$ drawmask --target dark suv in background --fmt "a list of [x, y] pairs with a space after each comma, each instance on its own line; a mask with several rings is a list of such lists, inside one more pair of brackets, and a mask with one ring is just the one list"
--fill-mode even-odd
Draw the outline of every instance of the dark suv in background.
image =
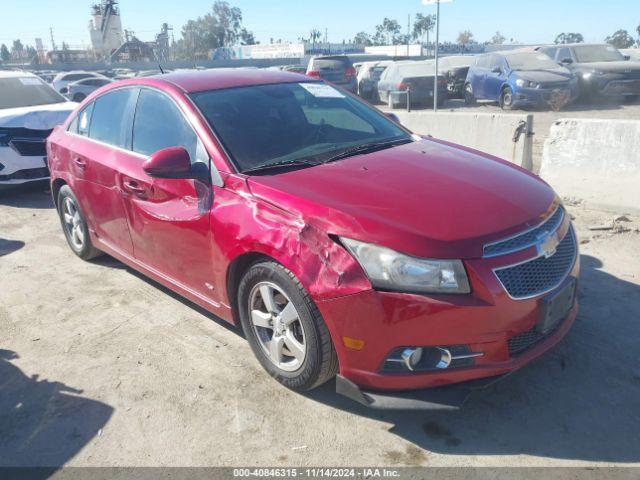
[[595, 98], [624, 96], [633, 99], [640, 96], [640, 62], [630, 61], [621, 52], [611, 45], [605, 44], [568, 44], [538, 47], [538, 50], [544, 53], [561, 65], [566, 67], [579, 77], [581, 96], [584, 100]]
[[332, 56], [320, 56], [312, 58], [309, 63], [306, 74], [309, 76], [325, 80], [345, 89], [353, 93], [357, 92], [357, 73], [351, 61], [347, 56], [341, 55], [336, 55]]

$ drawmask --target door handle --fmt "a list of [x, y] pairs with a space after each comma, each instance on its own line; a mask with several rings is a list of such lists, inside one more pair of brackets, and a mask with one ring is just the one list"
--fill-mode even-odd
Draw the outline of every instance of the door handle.
[[146, 197], [147, 192], [145, 188], [141, 186], [135, 181], [131, 180], [128, 180], [123, 182], [123, 186], [125, 190], [136, 195], [141, 197], [144, 196]]
[[73, 159], [73, 161], [81, 170], [85, 170], [87, 167], [87, 165], [85, 161], [80, 158], [77, 157]]

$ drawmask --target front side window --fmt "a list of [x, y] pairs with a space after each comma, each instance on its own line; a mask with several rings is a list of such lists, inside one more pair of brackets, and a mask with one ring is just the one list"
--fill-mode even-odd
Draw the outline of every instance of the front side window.
[[138, 91], [137, 89], [127, 88], [106, 93], [95, 100], [93, 110], [92, 118], [90, 124], [89, 137], [96, 140], [112, 145], [123, 148], [130, 149], [130, 135], [132, 118]]
[[192, 98], [235, 162], [240, 171], [249, 171], [277, 164], [300, 162], [315, 164], [330, 160], [353, 149], [390, 142], [412, 142], [411, 135], [373, 108], [358, 100], [323, 82], [304, 82], [254, 86], [215, 90], [192, 94]]
[[0, 109], [15, 108], [42, 105], [46, 105], [65, 102], [67, 100], [40, 79], [40, 78], [29, 76], [17, 77], [0, 78]]
[[198, 149], [198, 141], [197, 136], [191, 127], [186, 121], [176, 105], [166, 95], [144, 88], [140, 93], [136, 110], [133, 132], [133, 150], [144, 155], [151, 155], [160, 150], [170, 147], [182, 146], [189, 152], [192, 163], [202, 156]]

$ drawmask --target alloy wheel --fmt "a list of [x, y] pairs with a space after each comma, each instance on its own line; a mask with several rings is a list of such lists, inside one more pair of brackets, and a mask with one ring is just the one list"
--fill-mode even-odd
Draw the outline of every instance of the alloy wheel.
[[253, 287], [249, 296], [249, 303], [250, 321], [261, 347], [268, 358], [275, 366], [284, 371], [291, 372], [298, 370], [303, 364], [307, 354], [307, 348], [305, 332], [297, 310], [295, 306], [281, 288], [270, 282], [260, 282]]
[[83, 226], [83, 222], [76, 204], [70, 197], [65, 197], [63, 203], [63, 220], [65, 228], [68, 234], [69, 238], [75, 249], [80, 250], [84, 247], [85, 237]]

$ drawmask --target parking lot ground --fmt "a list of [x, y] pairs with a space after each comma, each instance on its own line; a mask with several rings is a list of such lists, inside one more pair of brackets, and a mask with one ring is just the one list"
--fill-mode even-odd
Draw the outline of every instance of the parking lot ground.
[[450, 413], [383, 413], [370, 411], [334, 394], [332, 384], [303, 395], [286, 390], [263, 372], [244, 339], [234, 329], [106, 256], [90, 263], [77, 259], [67, 247], [49, 196], [40, 190], [0, 195], [0, 466], [14, 465], [133, 466], [404, 466], [507, 466], [640, 465], [640, 360], [637, 352], [640, 335], [640, 217], [617, 223], [614, 230], [591, 231], [588, 227], [612, 223], [612, 214], [584, 209], [580, 204], [569, 205], [581, 242], [580, 315], [571, 332], [557, 348], [489, 390], [475, 394], [461, 411]]

